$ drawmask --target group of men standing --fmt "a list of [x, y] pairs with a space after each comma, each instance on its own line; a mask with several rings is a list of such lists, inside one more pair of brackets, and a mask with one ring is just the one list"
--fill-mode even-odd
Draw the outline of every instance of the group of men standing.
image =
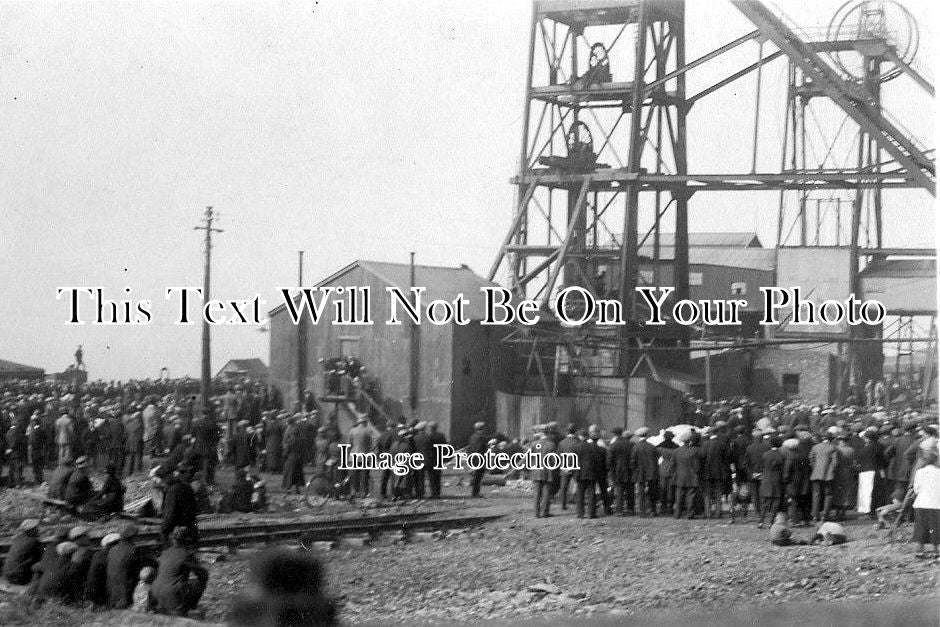
[[785, 512], [792, 523], [809, 525], [811, 521], [844, 520], [849, 508], [874, 517], [878, 506], [903, 500], [920, 446], [937, 440], [935, 426], [910, 422], [897, 426], [854, 424], [848, 427], [836, 426], [814, 433], [805, 425], [760, 429], [747, 433], [742, 425], [731, 429], [722, 420], [707, 428], [686, 430], [678, 438], [668, 430], [654, 440], [645, 426], [629, 434], [620, 428], [612, 429], [606, 442], [596, 424], [584, 430], [572, 425], [562, 437], [555, 423], [535, 426], [533, 440], [527, 444], [533, 453], [573, 453], [578, 461], [576, 470], [532, 469], [536, 517], [550, 516], [550, 504], [557, 499], [564, 511], [569, 508], [572, 483], [577, 517], [595, 518], [601, 506], [605, 515], [623, 515], [721, 518], [726, 500], [732, 521], [753, 506], [760, 528], [778, 512]]

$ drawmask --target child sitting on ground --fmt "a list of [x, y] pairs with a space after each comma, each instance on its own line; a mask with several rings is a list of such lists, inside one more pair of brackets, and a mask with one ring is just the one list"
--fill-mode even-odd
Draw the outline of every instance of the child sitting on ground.
[[844, 544], [847, 540], [846, 532], [843, 526], [834, 522], [824, 522], [817, 531], [812, 540], [813, 544], [821, 543], [827, 546], [834, 545]]
[[153, 603], [150, 593], [150, 588], [152, 583], [155, 578], [156, 572], [154, 568], [148, 566], [141, 569], [139, 576], [139, 582], [135, 588], [133, 595], [133, 610], [138, 612], [145, 613], [153, 611]]
[[806, 545], [806, 541], [792, 538], [792, 533], [788, 526], [786, 513], [782, 512], [778, 512], [775, 517], [774, 522], [770, 530], [771, 543], [776, 546]]

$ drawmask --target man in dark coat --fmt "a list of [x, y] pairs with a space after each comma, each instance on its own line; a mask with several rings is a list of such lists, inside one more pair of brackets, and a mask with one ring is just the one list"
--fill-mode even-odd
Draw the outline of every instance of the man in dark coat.
[[159, 612], [182, 616], [196, 608], [207, 585], [208, 571], [199, 563], [192, 543], [185, 529], [174, 529], [172, 536], [172, 545], [160, 555], [157, 575], [151, 587], [151, 592]]
[[126, 466], [126, 473], [129, 475], [143, 470], [143, 449], [144, 429], [142, 416], [141, 412], [134, 411], [130, 416], [125, 424], [125, 441], [124, 458], [123, 462]]
[[[764, 453], [768, 451], [770, 447], [760, 430], [755, 430], [753, 442], [746, 448], [744, 457], [746, 480], [750, 485], [751, 500], [753, 501], [756, 513], [760, 517], [762, 509], [760, 487], [762, 472], [763, 457]], [[744, 518], [747, 519], [747, 504], [745, 504], [743, 514]]]
[[107, 441], [108, 451], [107, 455], [108, 463], [113, 464], [119, 471], [123, 468], [124, 460], [124, 451], [126, 438], [126, 434], [124, 424], [118, 416], [112, 414], [106, 420], [108, 435]]
[[[557, 446], [557, 452], [561, 455], [568, 453], [575, 453], [575, 447], [579, 441], [577, 435], [577, 426], [571, 423], [567, 430], [567, 434]], [[570, 470], [560, 472], [560, 486], [559, 490], [561, 494], [561, 506], [563, 510], [567, 509], [569, 494], [569, 487], [572, 480], [577, 481], [576, 476], [576, 471]]]
[[27, 431], [27, 438], [29, 453], [31, 459], [34, 481], [37, 486], [42, 484], [44, 480], [44, 470], [46, 462], [46, 452], [48, 445], [46, 432], [39, 421], [39, 417], [35, 416], [31, 421]]
[[79, 525], [72, 528], [69, 533], [69, 540], [79, 546], [72, 556], [72, 562], [71, 571], [68, 576], [68, 585], [70, 589], [69, 598], [78, 603], [84, 600], [85, 585], [88, 573], [94, 553], [89, 535], [89, 528], [83, 525]]
[[305, 484], [303, 471], [304, 457], [304, 441], [294, 418], [289, 418], [287, 428], [284, 433], [284, 452], [285, 456], [282, 479], [282, 487], [286, 490], [296, 489], [298, 495]]
[[[372, 452], [374, 445], [374, 430], [369, 423], [366, 414], [357, 416], [356, 425], [350, 429], [347, 438], [350, 447], [349, 452], [355, 454], [366, 454]], [[356, 497], [368, 497], [369, 485], [369, 471], [365, 469], [355, 469], [350, 472], [350, 483], [352, 495]], [[415, 485], [418, 498], [424, 498], [424, 488], [423, 471], [415, 471], [416, 475]], [[423, 451], [418, 438], [424, 438], [423, 423], [415, 436], [416, 452], [422, 455]]]
[[584, 518], [585, 496], [588, 498], [589, 518], [596, 518], [596, 503], [595, 480], [597, 470], [597, 458], [593, 452], [597, 446], [588, 441], [588, 433], [583, 429], [579, 434], [579, 441], [573, 448], [578, 461], [579, 468], [576, 472], [577, 485], [575, 498], [577, 518]]
[[784, 470], [785, 460], [783, 455], [779, 450], [782, 444], [780, 436], [772, 436], [769, 443], [770, 449], [764, 453], [762, 460], [761, 495], [762, 507], [759, 518], [758, 528], [763, 529], [765, 515], [769, 515], [771, 523], [779, 510], [784, 493]]
[[599, 493], [604, 512], [606, 516], [612, 516], [612, 510], [608, 482], [607, 450], [600, 445], [602, 441], [600, 428], [596, 425], [591, 425], [589, 429], [589, 442], [592, 446], [593, 453], [595, 457], [595, 469], [594, 478], [596, 491]]
[[9, 465], [8, 485], [15, 488], [20, 487], [23, 482], [23, 471], [26, 464], [28, 453], [28, 445], [24, 429], [19, 424], [15, 423], [8, 430], [6, 434], [6, 443], [7, 462]]
[[68, 541], [69, 528], [65, 527], [59, 527], [54, 538], [51, 542], [44, 545], [41, 559], [32, 567], [33, 577], [30, 587], [30, 593], [35, 593], [39, 581], [43, 574], [54, 567], [59, 558], [57, 547], [60, 543]]
[[[470, 436], [466, 451], [469, 454], [473, 453], [486, 454], [488, 439], [485, 434], [485, 422], [476, 422], [474, 425], [474, 432]], [[481, 497], [480, 490], [483, 476], [485, 472], [485, 468], [481, 468], [473, 471], [471, 482], [471, 497]]]
[[[397, 436], [397, 431], [398, 427], [393, 425], [387, 425], [386, 430], [378, 437], [376, 445], [376, 452], [379, 454], [390, 452]], [[382, 471], [380, 486], [380, 498], [385, 499], [388, 495], [389, 484], [394, 485], [394, 478], [392, 470], [386, 469]], [[322, 447], [325, 455], [326, 446], [327, 442], [325, 438], [326, 427], [319, 427], [318, 432], [317, 446], [318, 452], [318, 464], [322, 464], [319, 455], [319, 451]]]
[[120, 535], [116, 533], [110, 533], [101, 538], [101, 548], [96, 551], [92, 557], [85, 580], [84, 591], [84, 599], [95, 607], [108, 607], [107, 573], [107, 566], [109, 551], [113, 544], [120, 539]]
[[659, 453], [656, 447], [647, 441], [650, 430], [646, 427], [640, 427], [634, 434], [636, 442], [631, 453], [631, 472], [633, 481], [637, 488], [640, 499], [639, 511], [641, 516], [655, 515], [658, 485]]
[[251, 465], [250, 446], [250, 441], [247, 431], [248, 421], [239, 421], [236, 425], [231, 447], [232, 462], [235, 468], [242, 468]]
[[674, 439], [673, 431], [666, 430], [663, 434], [663, 441], [656, 447], [659, 455], [662, 459], [659, 469], [659, 491], [660, 513], [667, 515], [672, 514], [675, 502], [676, 493], [675, 478], [675, 462], [674, 453], [678, 446]]
[[201, 468], [195, 465], [193, 469], [201, 469], [205, 474], [207, 483], [213, 486], [215, 482], [215, 470], [218, 460], [216, 447], [217, 441], [217, 428], [214, 419], [209, 415], [205, 415], [193, 421], [192, 428], [194, 451], [201, 461]]
[[65, 501], [73, 507], [77, 508], [86, 504], [94, 496], [94, 489], [88, 474], [87, 466], [89, 461], [84, 456], [76, 460], [76, 467], [74, 472], [70, 476], [65, 492]]
[[101, 489], [98, 494], [85, 505], [84, 513], [91, 516], [101, 517], [122, 512], [124, 507], [124, 500], [125, 488], [117, 474], [117, 470], [114, 466], [109, 464], [105, 469], [106, 475]]
[[110, 606], [117, 609], [126, 609], [132, 605], [134, 589], [136, 585], [139, 571], [143, 565], [144, 560], [134, 543], [138, 530], [137, 526], [129, 522], [123, 525], [120, 531], [120, 540], [110, 549], [107, 559], [107, 583], [108, 601]]
[[634, 445], [629, 438], [629, 433], [625, 436], [622, 428], [616, 427], [611, 430], [614, 436], [607, 449], [607, 465], [609, 469], [615, 493], [615, 511], [618, 516], [634, 515], [634, 485], [632, 479], [630, 463]]
[[802, 439], [790, 440], [785, 441], [782, 450], [785, 459], [783, 479], [786, 489], [786, 495], [789, 501], [789, 521], [795, 525], [809, 525], [811, 518], [811, 484], [810, 480], [811, 472], [809, 461], [809, 441], [806, 437], [809, 433], [801, 432], [805, 435]]
[[712, 516], [721, 519], [721, 498], [728, 493], [730, 485], [730, 472], [731, 458], [727, 439], [724, 432], [724, 421], [719, 421], [715, 423], [716, 434], [705, 442], [703, 448], [703, 476], [706, 484], [703, 486], [705, 503], [705, 518], [709, 520]]
[[70, 604], [76, 601], [74, 584], [76, 567], [71, 559], [79, 547], [75, 542], [67, 541], [55, 545], [55, 559], [41, 571], [35, 590], [36, 597], [40, 599], [54, 599], [66, 604]]
[[181, 527], [188, 529], [194, 541], [198, 541], [198, 531], [196, 525], [196, 499], [190, 483], [190, 475], [191, 471], [188, 465], [180, 464], [170, 477], [163, 505], [163, 521], [161, 525], [161, 538], [166, 544], [174, 528]]
[[9, 583], [15, 585], [27, 585], [31, 582], [33, 573], [33, 566], [39, 562], [43, 553], [43, 547], [39, 537], [39, 521], [35, 519], [26, 519], [20, 524], [19, 532], [13, 539], [4, 561], [2, 573]]
[[282, 445], [283, 429], [278, 419], [272, 415], [266, 422], [264, 428], [265, 458], [266, 468], [267, 472], [278, 473], [282, 471]]
[[436, 422], [431, 421], [427, 425], [427, 436], [426, 447], [424, 451], [426, 462], [426, 467], [430, 490], [430, 498], [435, 499], [439, 499], [441, 495], [441, 481], [442, 471], [435, 468], [436, 464], [436, 454], [435, 445], [443, 445], [447, 444], [447, 440], [444, 434], [440, 433]]
[[694, 518], [694, 502], [699, 485], [699, 479], [701, 470], [702, 456], [701, 449], [698, 445], [700, 437], [697, 431], [683, 434], [684, 445], [679, 447], [674, 450], [676, 496], [675, 509], [675, 518], [681, 518], [684, 512], [689, 519]]

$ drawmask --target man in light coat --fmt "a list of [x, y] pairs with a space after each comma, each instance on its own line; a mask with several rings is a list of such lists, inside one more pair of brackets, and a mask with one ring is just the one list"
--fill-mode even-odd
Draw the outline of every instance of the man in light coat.
[[825, 433], [821, 442], [813, 446], [809, 455], [809, 459], [812, 470], [810, 478], [812, 485], [812, 516], [815, 523], [828, 518], [832, 506], [833, 492], [833, 483], [838, 462], [838, 452], [832, 441], [835, 435], [834, 431], [830, 430]]

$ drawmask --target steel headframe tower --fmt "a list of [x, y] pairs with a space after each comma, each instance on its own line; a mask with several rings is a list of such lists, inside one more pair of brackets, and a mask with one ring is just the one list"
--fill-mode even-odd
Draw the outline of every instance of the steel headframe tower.
[[[513, 221], [490, 272], [491, 280], [505, 263], [511, 288], [520, 297], [537, 298], [548, 313], [554, 296], [561, 287], [580, 286], [597, 298], [619, 299], [630, 321], [635, 313], [639, 249], [649, 249], [658, 275], [662, 225], [675, 232], [673, 269], [677, 299], [688, 295], [687, 210], [689, 194], [682, 185], [648, 187], [652, 197], [641, 203], [639, 174], [646, 172], [666, 176], [687, 173], [685, 73], [675, 71], [685, 65], [684, 0], [599, 0], [575, 1], [537, 0], [534, 4], [531, 24], [523, 135], [518, 175], [512, 180], [519, 190]], [[627, 381], [636, 362], [640, 340], [635, 324], [626, 326], [620, 339], [620, 371]], [[641, 217], [650, 227], [641, 238], [638, 226]]]
[[[880, 197], [882, 188], [923, 188], [935, 195], [934, 155], [882, 110], [877, 90], [880, 58], [888, 59], [932, 94], [933, 88], [895, 47], [865, 48], [867, 75], [852, 81], [828, 55], [857, 49], [841, 27], [821, 43], [793, 29], [777, 11], [756, 0], [730, 0], [757, 28], [689, 62], [685, 58], [684, 0], [535, 0], [531, 21], [522, 144], [517, 175], [511, 180], [519, 189], [511, 224], [488, 276], [493, 280], [504, 267], [515, 295], [539, 299], [549, 319], [554, 296], [561, 287], [579, 286], [599, 297], [620, 300], [629, 323], [618, 335], [590, 326], [555, 334], [556, 345], [617, 347], [620, 373], [627, 382], [641, 360], [650, 361], [650, 343], [687, 343], [686, 327], [643, 328], [634, 289], [638, 284], [675, 285], [675, 300], [688, 297], [688, 202], [693, 193], [712, 191], [780, 191], [782, 229], [795, 214], [801, 241], [811, 240], [806, 222], [817, 193], [846, 197], [844, 209], [853, 215], [838, 227], [856, 247], [869, 217], [876, 232], [873, 245], [880, 247]], [[693, 104], [756, 71], [760, 94], [760, 68], [781, 57], [790, 63], [790, 101], [784, 154], [778, 171], [759, 171], [756, 164], [761, 100], [754, 105], [754, 151], [745, 158], [751, 165], [722, 173], [688, 173], [686, 118]], [[855, 146], [855, 162], [842, 166], [809, 163], [804, 115], [809, 103], [825, 100], [858, 128], [862, 138]], [[757, 61], [691, 94], [686, 93], [687, 73], [749, 42], [758, 43]], [[546, 355], [534, 356], [539, 331], [526, 328], [515, 335], [530, 343], [529, 365], [535, 364], [543, 381], [549, 379], [539, 365]], [[869, 11], [866, 27], [875, 32], [879, 16]], [[663, 239], [663, 223], [673, 227], [673, 240]], [[664, 247], [670, 246], [672, 263], [661, 264]], [[653, 266], [649, 275], [639, 273], [640, 260]], [[863, 256], [886, 252], [866, 245]], [[784, 202], [796, 195], [796, 213]], [[781, 232], [778, 244], [785, 245], [790, 236]], [[838, 25], [853, 21], [840, 16]]]
[[[834, 246], [851, 248], [850, 284], [854, 293], [861, 293], [859, 271], [871, 261], [880, 260], [893, 253], [935, 255], [935, 251], [885, 249], [883, 241], [883, 191], [889, 176], [904, 178], [934, 194], [935, 174], [932, 153], [882, 108], [882, 84], [905, 74], [933, 98], [934, 86], [913, 64], [919, 41], [918, 25], [905, 7], [892, 0], [849, 0], [838, 9], [822, 37], [796, 32], [803, 41], [779, 40], [791, 27], [760, 4], [751, 0], [734, 3], [788, 54], [788, 97], [785, 115], [781, 170], [804, 174], [818, 172], [874, 175], [874, 185], [819, 191], [804, 186], [780, 191], [777, 246]], [[849, 341], [843, 385], [855, 383], [856, 378], [878, 378], [881, 367], [880, 345], [872, 344], [861, 348]], [[851, 326], [850, 338], [878, 338], [882, 329]], [[812, 51], [812, 56], [794, 56], [787, 51], [788, 46], [799, 52], [801, 46]], [[834, 120], [828, 127], [821, 120]]]

